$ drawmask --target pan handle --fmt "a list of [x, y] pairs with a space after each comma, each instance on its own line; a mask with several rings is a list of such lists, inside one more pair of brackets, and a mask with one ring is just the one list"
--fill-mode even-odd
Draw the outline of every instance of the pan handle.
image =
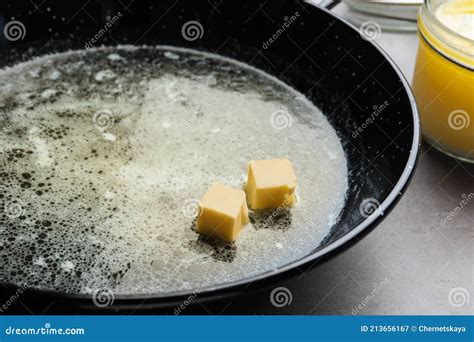
[[330, 10], [336, 6], [342, 1], [340, 0], [307, 0], [306, 2], [313, 5]]

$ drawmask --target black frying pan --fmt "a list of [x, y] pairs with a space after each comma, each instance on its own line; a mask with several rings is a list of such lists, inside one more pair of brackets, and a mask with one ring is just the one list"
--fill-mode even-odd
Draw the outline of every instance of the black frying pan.
[[[415, 166], [420, 140], [418, 116], [415, 101], [406, 81], [388, 56], [376, 46], [362, 37], [358, 30], [324, 9], [318, 8], [299, 1], [166, 1], [152, 2], [100, 1], [68, 2], [44, 1], [40, 3], [25, 1], [4, 1], [0, 7], [0, 22], [7, 23], [13, 16], [26, 26], [26, 37], [15, 42], [4, 39], [0, 40], [2, 66], [9, 66], [35, 56], [72, 49], [82, 49], [87, 41], [103, 27], [106, 17], [120, 11], [124, 17], [99, 39], [96, 45], [136, 44], [171, 45], [213, 52], [242, 61], [273, 75], [304, 94], [320, 108], [337, 131], [348, 158], [350, 185], [345, 206], [337, 223], [319, 246], [314, 246], [314, 251], [305, 257], [271, 272], [213, 288], [206, 288], [199, 292], [200, 301], [214, 301], [254, 289], [258, 289], [261, 285], [292, 274], [296, 267], [309, 267], [354, 243], [377, 225], [399, 200], [409, 181]], [[86, 309], [95, 309], [90, 296], [48, 292], [28, 289], [21, 301], [31, 306], [54, 302], [53, 308], [64, 313]], [[190, 292], [161, 297], [149, 296], [116, 296], [114, 304], [106, 309], [134, 311], [138, 304], [141, 309], [174, 308], [194, 293]], [[200, 39], [191, 41], [184, 39], [181, 31], [183, 23], [194, 19], [203, 25], [204, 33]], [[283, 21], [297, 11], [299, 20], [267, 47], [263, 43], [273, 36]], [[387, 101], [391, 104], [378, 115], [376, 124], [367, 124], [367, 119], [374, 107]], [[17, 289], [11, 284], [3, 284], [2, 293], [6, 299]], [[356, 127], [365, 127], [361, 132], [354, 134]]]

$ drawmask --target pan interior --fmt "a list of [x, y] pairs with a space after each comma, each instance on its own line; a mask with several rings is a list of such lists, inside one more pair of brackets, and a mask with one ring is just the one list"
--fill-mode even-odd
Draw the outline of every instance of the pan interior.
[[[102, 288], [112, 289], [116, 294], [167, 293], [215, 286], [267, 272], [305, 256], [316, 248], [335, 223], [344, 203], [348, 180], [346, 160], [339, 138], [321, 112], [302, 95], [269, 75], [236, 61], [197, 51], [167, 47], [133, 47], [128, 46], [70, 52], [42, 57], [0, 72], [0, 229], [0, 277], [5, 282], [70, 293], [88, 293]], [[251, 221], [234, 245], [201, 239], [193, 230], [197, 201], [213, 182], [219, 181], [235, 187], [243, 187], [248, 160], [287, 157], [293, 162], [298, 178], [298, 202], [295, 208], [251, 213]]]

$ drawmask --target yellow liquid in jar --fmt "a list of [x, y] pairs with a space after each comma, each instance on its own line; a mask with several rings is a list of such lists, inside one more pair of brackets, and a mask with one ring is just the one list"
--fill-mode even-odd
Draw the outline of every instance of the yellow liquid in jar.
[[[451, 48], [449, 39], [454, 39], [449, 35], [443, 36], [442, 30], [437, 31], [436, 35], [427, 28], [421, 15], [419, 21], [420, 41], [413, 83], [413, 87], [421, 117], [423, 133], [426, 140], [439, 149], [451, 155], [464, 160], [474, 162], [474, 61], [472, 57], [474, 42], [469, 42], [474, 34], [474, 1], [455, 1], [446, 3], [440, 6], [435, 13], [438, 20], [451, 30], [466, 38], [452, 41], [457, 47], [461, 46], [461, 51]], [[445, 41], [439, 38], [447, 37]]]

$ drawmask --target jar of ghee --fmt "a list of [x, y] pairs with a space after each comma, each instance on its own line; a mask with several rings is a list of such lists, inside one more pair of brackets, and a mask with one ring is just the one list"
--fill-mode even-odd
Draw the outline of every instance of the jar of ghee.
[[418, 17], [418, 26], [420, 39], [413, 81], [413, 89], [420, 112], [424, 139], [439, 150], [453, 157], [470, 162], [474, 162], [474, 0], [425, 0]]

